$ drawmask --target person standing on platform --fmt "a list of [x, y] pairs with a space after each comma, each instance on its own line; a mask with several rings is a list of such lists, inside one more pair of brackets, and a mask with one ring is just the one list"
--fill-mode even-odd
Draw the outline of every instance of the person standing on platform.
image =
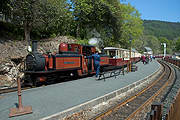
[[151, 63], [152, 62], [153, 56], [151, 53], [150, 58]]
[[143, 64], [145, 64], [146, 59], [144, 55], [141, 57]]
[[147, 65], [149, 62], [149, 56], [147, 55], [145, 59]]
[[98, 78], [100, 70], [100, 57], [98, 53], [98, 51], [96, 51], [95, 54], [92, 55], [92, 56], [94, 60], [94, 68], [96, 72], [96, 78]]

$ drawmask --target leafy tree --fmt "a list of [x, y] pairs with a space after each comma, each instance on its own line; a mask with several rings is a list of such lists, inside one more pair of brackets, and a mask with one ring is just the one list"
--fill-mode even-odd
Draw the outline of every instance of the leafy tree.
[[[12, 22], [16, 24], [24, 27], [25, 37], [26, 41], [30, 40], [30, 33], [36, 36], [46, 37], [60, 35], [71, 35], [77, 38], [84, 39], [85, 41], [92, 37], [91, 31], [96, 30], [100, 34], [100, 38], [104, 41], [105, 46], [120, 46], [125, 48], [129, 48], [129, 39], [133, 39], [140, 42], [141, 39], [137, 39], [142, 35], [143, 28], [142, 24], [142, 20], [140, 19], [140, 15], [136, 9], [129, 4], [121, 4], [119, 0], [67, 0], [50, 0], [11, 0], [10, 6], [12, 14], [11, 13], [12, 18]], [[134, 45], [138, 46], [137, 42], [133, 41]]]
[[40, 10], [39, 12], [40, 1], [38, 0], [37, 1], [33, 0], [16, 0], [18, 1], [13, 1], [11, 2], [12, 8], [12, 16], [13, 14], [12, 22], [19, 25], [23, 25], [24, 27], [25, 40], [31, 42], [29, 41], [30, 39], [30, 33], [32, 29], [34, 22], [35, 24], [40, 17]]
[[[109, 5], [111, 12], [112, 15], [109, 17], [112, 19], [111, 22], [110, 27], [111, 25], [112, 33], [112, 37], [111, 39], [107, 41], [107, 45], [109, 45], [109, 43], [112, 43], [112, 47], [113, 45], [115, 46], [119, 46], [116, 44], [123, 44], [123, 40], [122, 42], [120, 38], [122, 37], [122, 27], [123, 21], [122, 12], [121, 8], [122, 8], [119, 0], [106, 0], [108, 5]], [[111, 40], [113, 42], [108, 42]], [[114, 17], [111, 17], [112, 16]]]
[[170, 44], [169, 40], [165, 37], [160, 37], [159, 40], [161, 43], [166, 43], [167, 45], [171, 45]]
[[176, 42], [176, 46], [175, 47], [177, 52], [180, 52], [180, 37], [179, 37]]
[[[160, 43], [166, 43], [167, 54], [168, 53], [172, 53], [172, 43], [171, 43], [169, 39], [168, 41], [168, 39], [164, 37], [160, 37], [159, 39]], [[164, 48], [162, 44], [161, 46], [161, 50], [163, 53]]]
[[31, 31], [35, 31], [35, 33], [41, 35], [41, 36], [44, 34], [56, 34], [61, 33], [62, 35], [62, 31], [65, 30], [64, 34], [65, 33], [68, 31], [66, 27], [63, 26], [63, 24], [67, 23], [66, 17], [72, 19], [72, 17], [68, 16], [67, 13], [68, 9], [66, 0], [15, 0], [17, 1], [12, 0], [11, 2], [12, 12], [13, 17], [12, 18], [12, 22], [18, 25], [22, 25], [24, 29], [25, 39], [27, 41], [31, 40], [30, 39], [30, 35]]
[[136, 49], [140, 51], [144, 49], [144, 47], [150, 47], [153, 51], [154, 54], [158, 54], [162, 52], [161, 50], [160, 52], [161, 45], [158, 39], [159, 38], [154, 37], [156, 36], [148, 35], [144, 36], [146, 35], [144, 35], [140, 37], [140, 40], [136, 39], [138, 40], [135, 40], [135, 43], [138, 44], [137, 42], [142, 41], [141, 45], [139, 47], [141, 48], [138, 48], [138, 46], [134, 46]]
[[110, 26], [114, 17], [112, 16], [111, 11], [109, 7], [104, 0], [72, 0], [72, 1], [74, 8], [73, 7], [74, 11], [73, 14], [75, 18], [76, 24], [76, 36], [82, 38], [80, 39], [84, 39], [88, 38], [88, 32], [94, 29], [96, 29], [99, 33], [105, 29], [111, 31], [113, 31], [112, 27]]
[[11, 4], [10, 0], [1, 0], [0, 3], [0, 13], [4, 14], [5, 16], [6, 21], [8, 18], [9, 17], [11, 16], [11, 7], [10, 2]]
[[144, 40], [142, 35], [140, 38], [136, 39], [134, 39], [132, 43], [132, 47], [136, 49], [138, 51], [142, 53], [145, 52], [143, 50], [145, 46], [144, 45]]
[[130, 39], [136, 39], [140, 37], [143, 33], [143, 28], [142, 24], [143, 24], [142, 20], [140, 19], [140, 15], [136, 9], [129, 4], [127, 5], [123, 4], [121, 5], [122, 21], [122, 25], [121, 29], [122, 33], [121, 39], [122, 43], [125, 43], [123, 44], [126, 48], [129, 46], [127, 46], [129, 42]]
[[131, 35], [134, 38], [138, 38], [142, 33], [143, 29], [142, 22], [140, 18], [140, 15], [136, 9], [134, 8], [129, 4], [128, 5], [122, 4], [117, 0], [72, 0], [74, 12], [75, 19], [77, 27], [76, 32], [76, 36], [81, 38], [82, 39], [88, 39], [88, 34], [91, 30], [96, 29], [100, 34], [102, 39], [103, 39], [105, 46], [109, 46], [110, 45], [114, 46], [120, 43], [122, 47], [128, 47], [125, 45], [127, 44]]
[[69, 35], [72, 29], [73, 21], [73, 16], [71, 11], [69, 10], [70, 8], [69, 4], [65, 1], [67, 0], [48, 0], [47, 2], [43, 2], [42, 7], [41, 6], [42, 10], [43, 11], [47, 11], [43, 13], [43, 12], [41, 13], [42, 19], [43, 17], [42, 22], [44, 23], [42, 27], [43, 27], [46, 32], [47, 33], [52, 34]]

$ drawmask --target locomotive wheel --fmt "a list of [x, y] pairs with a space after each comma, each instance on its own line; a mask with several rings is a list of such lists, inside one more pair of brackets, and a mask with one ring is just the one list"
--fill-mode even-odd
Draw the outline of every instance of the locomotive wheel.
[[45, 85], [53, 84], [53, 83], [57, 82], [58, 78], [58, 75], [56, 74], [51, 74], [45, 77], [48, 79], [46, 79], [44, 83], [45, 83]]
[[78, 77], [78, 72], [77, 71], [73, 71], [71, 74], [73, 75], [71, 76], [70, 74], [70, 78], [75, 79], [79, 78]]
[[35, 77], [32, 81], [33, 84], [32, 87], [36, 87], [37, 86], [37, 82]]
[[32, 76], [31, 79], [31, 87], [36, 87], [37, 85], [37, 79], [36, 81], [37, 77], [36, 76]]
[[27, 86], [33, 87], [31, 86], [33, 86], [32, 79], [30, 75], [25, 75], [24, 81], [24, 85]]

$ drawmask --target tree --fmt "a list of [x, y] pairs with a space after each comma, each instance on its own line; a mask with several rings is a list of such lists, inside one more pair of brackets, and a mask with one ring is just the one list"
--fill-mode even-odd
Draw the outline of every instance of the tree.
[[160, 52], [161, 45], [157, 37], [150, 35], [145, 35], [141, 36], [140, 40], [137, 40], [139, 39], [135, 40], [135, 43], [138, 44], [137, 42], [139, 41], [143, 41], [139, 47], [141, 48], [138, 48], [138, 46], [133, 46], [138, 50], [143, 50], [145, 46], [146, 47], [150, 47], [153, 51], [154, 54], [158, 54], [162, 52], [161, 50]]
[[45, 33], [54, 34], [65, 35], [70, 34], [71, 30], [73, 29], [72, 27], [74, 23], [72, 12], [71, 10], [70, 12], [70, 5], [65, 1], [67, 0], [48, 0], [47, 2], [43, 2], [42, 9], [42, 11], [46, 11], [47, 12], [42, 12], [41, 15], [43, 19], [42, 18], [43, 25], [43, 29], [47, 32]]
[[105, 46], [107, 45], [109, 46], [110, 45], [114, 46], [120, 43], [122, 47], [127, 47], [126, 43], [128, 43], [130, 37], [128, 36], [132, 36], [133, 38], [137, 38], [141, 35], [143, 30], [142, 23], [141, 18], [140, 20], [140, 15], [137, 10], [130, 5], [120, 4], [120, 1], [116, 0], [72, 0], [72, 1], [74, 9], [73, 15], [74, 14], [77, 27], [76, 32], [77, 30], [76, 35], [82, 39], [88, 39], [88, 32], [94, 29], [96, 29], [100, 34], [102, 39], [103, 39]]
[[12, 13], [13, 17], [12, 18], [12, 22], [18, 25], [20, 25], [24, 26], [24, 30], [25, 40], [29, 42], [30, 45], [30, 33], [34, 23], [39, 19], [40, 11], [39, 12], [40, 1], [38, 0], [34, 1], [36, 0], [20, 0], [14, 1], [12, 0], [12, 4], [11, 2], [12, 8]]
[[145, 52], [143, 50], [145, 46], [144, 45], [144, 40], [142, 35], [139, 39], [134, 39], [132, 45], [132, 47], [136, 49], [138, 51], [142, 53]]
[[5, 17], [6, 21], [11, 15], [11, 7], [10, 2], [11, 4], [10, 0], [1, 0], [0, 3], [0, 13], [2, 13]]
[[[80, 37], [82, 39], [87, 39], [88, 37], [88, 32], [89, 32], [94, 29], [95, 29], [100, 33], [101, 31], [105, 29], [107, 30], [110, 26], [110, 24], [112, 21], [113, 15], [112, 17], [111, 11], [109, 7], [104, 0], [72, 0], [73, 6], [73, 14], [75, 18], [76, 24], [76, 37]], [[111, 31], [112, 30], [112, 26], [109, 30]]]
[[[160, 43], [166, 43], [167, 54], [168, 53], [172, 53], [172, 43], [169, 41], [171, 40], [169, 40], [165, 37], [160, 37], [159, 39]], [[161, 50], [163, 53], [164, 48], [162, 44], [161, 46]]]
[[143, 30], [142, 23], [141, 18], [140, 20], [140, 15], [136, 9], [129, 4], [121, 4], [119, 0], [67, 0], [51, 0], [11, 0], [12, 15], [12, 22], [16, 24], [24, 27], [25, 38], [26, 42], [30, 40], [31, 32], [36, 35], [48, 37], [51, 35], [55, 36], [58, 35], [71, 35], [81, 39], [85, 39], [87, 40], [93, 36], [89, 34], [92, 30], [96, 30], [100, 35], [100, 37], [103, 41], [105, 46], [119, 46], [126, 48], [129, 46], [128, 43], [130, 38], [137, 39], [141, 36]]
[[177, 52], [180, 52], [180, 37], [179, 37], [176, 42], [176, 46], [175, 47]]
[[69, 18], [71, 18], [68, 16], [68, 18], [66, 13], [67, 13], [68, 9], [67, 5], [66, 0], [15, 0], [17, 1], [12, 0], [11, 3], [12, 9], [12, 13], [13, 17], [12, 18], [12, 22], [18, 25], [22, 25], [24, 29], [25, 40], [29, 42], [30, 42], [30, 34], [32, 30], [37, 31], [43, 32], [43, 31], [48, 34], [50, 33], [50, 34], [55, 32], [58, 33], [59, 31], [62, 32], [61, 30], [58, 31], [58, 29], [66, 29], [62, 24], [67, 21], [64, 19]]
[[128, 44], [130, 39], [138, 39], [143, 33], [143, 21], [141, 20], [139, 12], [133, 7], [129, 4], [125, 5], [127, 4], [123, 4], [121, 5], [122, 21], [122, 26], [121, 28], [122, 32], [121, 41], [123, 41], [125, 47], [127, 48], [129, 46]]

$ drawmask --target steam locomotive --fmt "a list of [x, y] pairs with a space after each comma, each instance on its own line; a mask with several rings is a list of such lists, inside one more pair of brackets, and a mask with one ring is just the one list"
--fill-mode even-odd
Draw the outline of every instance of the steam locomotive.
[[[81, 45], [72, 43], [72, 44], [61, 43], [59, 46], [59, 53], [51, 54], [52, 53], [45, 54], [41, 54], [37, 52], [37, 41], [33, 41], [32, 44], [32, 52], [30, 53], [26, 56], [25, 65], [25, 70], [24, 72], [26, 77], [24, 82], [27, 83], [31, 84], [35, 87], [37, 83], [42, 82], [49, 82], [55, 80], [59, 77], [62, 77], [58, 80], [66, 76], [72, 76], [70, 77], [78, 76], [82, 76], [92, 74], [96, 73], [95, 72], [93, 64], [93, 60], [94, 59], [86, 57], [92, 55], [96, 50], [95, 46], [87, 45]], [[105, 67], [109, 65], [109, 58], [108, 56], [104, 54], [100, 54], [100, 65], [101, 67]]]
[[[96, 47], [91, 45], [82, 45], [73, 43], [69, 44], [65, 43], [61, 43], [59, 46], [59, 53], [57, 53], [51, 54], [53, 53], [42, 54], [38, 53], [37, 48], [37, 41], [33, 41], [32, 44], [32, 52], [30, 52], [26, 57], [24, 74], [25, 72], [25, 79], [24, 83], [29, 84], [33, 86], [37, 86], [37, 83], [48, 82], [53, 82], [54, 80], [58, 80], [62, 81], [64, 76], [65, 77], [76, 77], [95, 74], [94, 66], [92, 57], [86, 57], [91, 55], [96, 52]], [[123, 66], [127, 66], [129, 60], [131, 60], [131, 62], [136, 62], [140, 60], [140, 54], [131, 52], [131, 59], [127, 59], [126, 57], [129, 52], [125, 49], [115, 48], [117, 49], [112, 48], [114, 49], [104, 49], [104, 51], [108, 54], [100, 54], [100, 63], [101, 69], [114, 68], [119, 68]], [[119, 57], [110, 57], [109, 53], [113, 53], [114, 52]]]

